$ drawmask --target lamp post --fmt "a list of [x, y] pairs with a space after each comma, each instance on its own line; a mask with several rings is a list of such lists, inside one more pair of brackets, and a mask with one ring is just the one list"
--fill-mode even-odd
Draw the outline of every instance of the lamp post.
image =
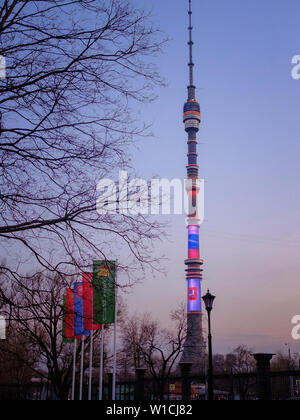
[[214, 400], [214, 396], [213, 375], [213, 371], [212, 350], [212, 345], [211, 324], [211, 312], [213, 308], [213, 304], [215, 297], [208, 290], [207, 294], [204, 296], [202, 298], [205, 304], [206, 310], [208, 314], [208, 343], [209, 357], [208, 378], [208, 400]]

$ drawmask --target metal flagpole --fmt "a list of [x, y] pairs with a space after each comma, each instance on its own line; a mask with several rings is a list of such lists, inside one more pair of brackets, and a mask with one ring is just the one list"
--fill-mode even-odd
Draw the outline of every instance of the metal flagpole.
[[72, 401], [76, 400], [75, 399], [75, 389], [76, 371], [76, 360], [77, 344], [77, 340], [75, 337], [74, 344], [73, 362], [73, 368], [72, 385]]
[[117, 289], [116, 284], [117, 274], [117, 270], [116, 268], [115, 283], [115, 314], [114, 333], [114, 342], [113, 346], [114, 346], [113, 365], [113, 374], [112, 393], [112, 399], [114, 402], [116, 395], [116, 348], [117, 328]]
[[92, 378], [93, 360], [93, 341], [94, 331], [91, 331], [90, 340], [90, 357], [89, 374], [89, 385], [88, 400], [90, 401], [92, 398]]
[[100, 335], [100, 364], [99, 383], [99, 400], [101, 401], [103, 398], [103, 364], [104, 346], [104, 327], [102, 324], [102, 329]]
[[83, 375], [84, 357], [84, 345], [85, 337], [83, 334], [82, 338], [81, 353], [81, 363], [80, 380], [80, 391], [79, 400], [82, 401], [83, 385]]

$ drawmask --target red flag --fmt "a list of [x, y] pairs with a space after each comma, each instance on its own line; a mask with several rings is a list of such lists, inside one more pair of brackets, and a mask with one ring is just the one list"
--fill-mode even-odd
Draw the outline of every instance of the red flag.
[[67, 288], [66, 291], [66, 306], [65, 327], [65, 338], [68, 339], [75, 339], [73, 338], [81, 339], [81, 336], [74, 336], [74, 293], [73, 289]]
[[102, 326], [98, 324], [98, 325], [93, 324], [93, 286], [92, 282], [93, 278], [93, 273], [84, 273], [82, 282], [83, 284], [83, 299], [84, 329], [92, 331], [101, 330]]
[[65, 338], [68, 339], [73, 339], [74, 337], [74, 297], [73, 290], [71, 289], [67, 289], [66, 292], [66, 306], [65, 327]]

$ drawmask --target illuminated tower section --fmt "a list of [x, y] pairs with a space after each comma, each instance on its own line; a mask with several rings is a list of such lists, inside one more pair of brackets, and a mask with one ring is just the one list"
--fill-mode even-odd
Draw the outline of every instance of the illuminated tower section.
[[198, 195], [200, 188], [200, 180], [198, 179], [197, 148], [197, 134], [201, 120], [200, 106], [195, 97], [194, 74], [192, 29], [192, 15], [191, 0], [189, 0], [189, 43], [189, 75], [188, 100], [184, 105], [183, 120], [188, 137], [188, 158], [186, 188], [188, 199], [189, 208], [187, 220], [188, 238], [188, 257], [185, 261], [186, 266], [187, 294], [187, 337], [184, 346], [183, 356], [180, 362], [186, 362], [193, 363], [193, 371], [196, 372], [202, 370], [204, 351], [202, 324], [201, 299], [202, 259], [200, 258], [199, 241], [199, 234], [200, 222], [198, 214]]

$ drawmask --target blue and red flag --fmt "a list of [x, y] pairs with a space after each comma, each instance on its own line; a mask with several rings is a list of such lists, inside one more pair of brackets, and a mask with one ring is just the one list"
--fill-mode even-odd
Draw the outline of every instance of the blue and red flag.
[[80, 339], [81, 339], [81, 336], [75, 336], [74, 327], [74, 292], [72, 289], [68, 288], [66, 290], [66, 295], [64, 296], [64, 300], [63, 327], [63, 340], [66, 344], [67, 343], [73, 342], [75, 338]]
[[74, 330], [75, 336], [89, 335], [90, 334], [90, 330], [86, 330], [84, 326], [84, 312], [83, 307], [84, 309], [83, 300], [83, 284], [82, 282], [80, 283], [75, 283], [74, 286]]

